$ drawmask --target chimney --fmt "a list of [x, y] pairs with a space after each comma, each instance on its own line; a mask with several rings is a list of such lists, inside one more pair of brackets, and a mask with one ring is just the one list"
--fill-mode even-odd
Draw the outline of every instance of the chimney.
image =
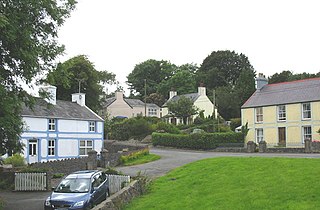
[[177, 92], [175, 90], [171, 90], [169, 93], [169, 99], [170, 99], [177, 95]]
[[56, 105], [56, 91], [57, 87], [49, 85], [41, 87], [41, 90], [47, 93], [48, 93], [48, 98], [45, 98], [45, 100], [49, 103], [53, 105]]
[[255, 82], [256, 90], [261, 90], [263, 87], [264, 86], [268, 84], [268, 79], [266, 79], [264, 75], [261, 73], [259, 73], [257, 79], [256, 77]]
[[206, 96], [206, 89], [203, 84], [204, 83], [200, 83], [199, 87], [198, 88], [198, 94], [201, 96]]
[[117, 100], [123, 100], [123, 92], [121, 91], [117, 91], [115, 94], [116, 101]]
[[81, 106], [85, 106], [85, 94], [83, 93], [76, 93], [72, 94], [72, 102], [75, 102]]

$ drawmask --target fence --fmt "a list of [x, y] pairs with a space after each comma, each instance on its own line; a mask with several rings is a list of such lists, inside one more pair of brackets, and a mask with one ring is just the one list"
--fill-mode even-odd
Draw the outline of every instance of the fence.
[[15, 173], [15, 191], [46, 191], [47, 189], [47, 173]]
[[109, 190], [110, 194], [113, 194], [119, 191], [124, 187], [128, 185], [130, 182], [130, 176], [116, 175], [108, 175], [109, 185]]

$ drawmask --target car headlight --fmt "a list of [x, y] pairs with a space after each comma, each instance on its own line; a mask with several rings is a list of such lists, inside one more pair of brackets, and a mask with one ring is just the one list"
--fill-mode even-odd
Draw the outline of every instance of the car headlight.
[[50, 197], [48, 197], [45, 202], [45, 206], [50, 206], [51, 205], [50, 201]]
[[80, 201], [78, 202], [77, 202], [72, 206], [76, 207], [80, 207], [84, 205], [85, 201]]

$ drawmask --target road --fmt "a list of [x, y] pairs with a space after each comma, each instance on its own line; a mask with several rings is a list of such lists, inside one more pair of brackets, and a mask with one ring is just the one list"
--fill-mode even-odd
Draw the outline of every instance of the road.
[[[157, 148], [151, 148], [149, 152], [162, 156], [159, 160], [145, 164], [133, 166], [123, 167], [116, 167], [116, 169], [122, 172], [131, 176], [136, 176], [139, 171], [153, 178], [165, 175], [168, 172], [173, 169], [191, 162], [207, 158], [222, 157], [232, 156], [235, 157], [248, 157], [252, 156], [267, 157], [279, 157], [302, 158], [320, 158], [320, 154], [287, 154], [256, 153], [224, 153], [218, 152], [196, 151], [185, 150]], [[17, 192], [5, 191], [7, 192], [0, 191], [0, 197], [6, 201], [6, 210], [42, 210], [45, 199], [49, 196], [50, 192]]]

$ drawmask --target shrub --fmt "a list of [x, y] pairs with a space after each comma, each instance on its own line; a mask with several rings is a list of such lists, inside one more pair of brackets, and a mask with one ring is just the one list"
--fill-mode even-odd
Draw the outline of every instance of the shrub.
[[25, 163], [24, 157], [19, 154], [14, 154], [14, 155], [5, 159], [4, 162], [6, 164], [11, 164], [15, 167], [23, 166], [27, 165]]
[[235, 131], [235, 129], [241, 125], [241, 118], [234, 118], [229, 121], [231, 121], [230, 125], [230, 129], [233, 131]]
[[152, 130], [157, 132], [158, 131], [163, 131], [167, 133], [171, 133], [176, 134], [180, 133], [180, 130], [173, 124], [171, 124], [163, 122], [159, 122], [156, 124], [152, 125]]
[[227, 132], [229, 133], [196, 133], [188, 135], [189, 134], [179, 134], [157, 133], [152, 133], [152, 139], [153, 145], [158, 146], [156, 145], [164, 146], [180, 148], [197, 149], [201, 149], [205, 150], [210, 149], [214, 149], [219, 146], [225, 146], [231, 143], [236, 144], [244, 144], [244, 139], [242, 133]]
[[117, 175], [124, 175], [113, 168], [109, 167], [107, 167], [104, 171], [104, 173], [108, 174]]

